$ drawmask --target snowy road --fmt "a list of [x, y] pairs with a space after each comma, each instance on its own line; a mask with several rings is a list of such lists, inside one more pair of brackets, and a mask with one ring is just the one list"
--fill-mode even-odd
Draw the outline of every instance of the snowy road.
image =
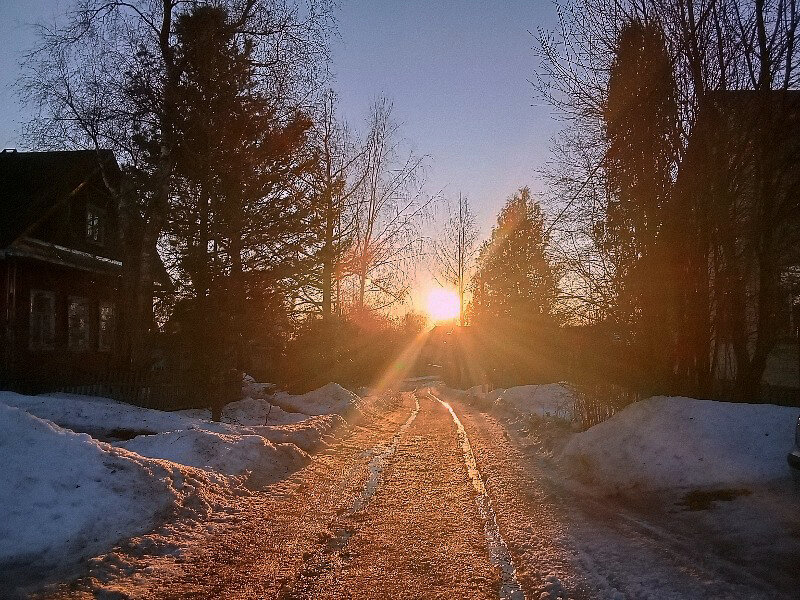
[[523, 428], [440, 394], [421, 391], [383, 398], [339, 445], [316, 456], [311, 465], [261, 494], [242, 497], [210, 521], [189, 525], [178, 522], [96, 561], [89, 576], [50, 597], [163, 598], [505, 598], [789, 598], [797, 588], [797, 574], [780, 579], [709, 549], [659, 512], [642, 517], [643, 512], [573, 494], [554, 481]]

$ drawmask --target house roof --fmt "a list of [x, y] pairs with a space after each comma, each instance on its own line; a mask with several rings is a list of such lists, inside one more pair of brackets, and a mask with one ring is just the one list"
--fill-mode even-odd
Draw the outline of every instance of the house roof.
[[11, 246], [5, 250], [0, 250], [0, 256], [11, 256], [34, 259], [80, 270], [109, 275], [119, 275], [122, 268], [122, 261], [102, 257], [33, 238], [21, 237]]
[[70, 197], [99, 173], [101, 162], [109, 165], [115, 176], [119, 174], [119, 168], [112, 152], [108, 150], [87, 151], [26, 152], [6, 151], [0, 152], [0, 248], [6, 248], [48, 215], [52, 209]]
[[760, 127], [767, 126], [771, 128], [768, 132], [779, 137], [776, 142], [782, 145], [794, 145], [800, 133], [800, 90], [775, 90], [765, 91], [745, 90], [709, 91], [708, 101], [699, 112], [695, 128], [705, 136], [711, 135], [717, 139], [736, 137], [744, 138], [762, 134]]

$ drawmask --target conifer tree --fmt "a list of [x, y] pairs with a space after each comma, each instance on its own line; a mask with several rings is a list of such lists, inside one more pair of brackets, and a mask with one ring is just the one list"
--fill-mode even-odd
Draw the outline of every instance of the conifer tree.
[[601, 249], [609, 256], [614, 268], [616, 298], [613, 314], [646, 380], [663, 382], [671, 366], [671, 351], [664, 351], [671, 341], [670, 321], [673, 311], [673, 244], [669, 240], [675, 232], [675, 211], [671, 209], [674, 171], [676, 166], [678, 114], [676, 87], [671, 64], [660, 29], [655, 25], [634, 20], [625, 25], [620, 34], [608, 84], [608, 95], [604, 113], [605, 130], [607, 139], [606, 168], [608, 195], [605, 220], [599, 224]]
[[558, 279], [557, 273], [547, 254], [548, 237], [540, 205], [532, 199], [529, 187], [523, 187], [506, 202], [499, 215], [490, 237], [481, 247], [477, 260], [477, 269], [473, 279], [473, 297], [470, 309], [472, 321], [476, 323], [499, 320], [521, 325], [551, 320], [558, 289], [557, 285]]

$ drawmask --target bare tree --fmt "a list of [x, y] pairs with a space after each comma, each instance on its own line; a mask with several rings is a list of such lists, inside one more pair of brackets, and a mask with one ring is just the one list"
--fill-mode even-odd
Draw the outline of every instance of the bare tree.
[[309, 250], [315, 265], [310, 274], [311, 281], [303, 300], [322, 312], [323, 319], [329, 319], [334, 313], [341, 314], [341, 281], [345, 274], [347, 255], [353, 245], [358, 204], [357, 197], [366, 175], [362, 159], [365, 151], [353, 140], [347, 124], [339, 121], [336, 113], [337, 97], [333, 90], [328, 90], [323, 95], [312, 133], [313, 139], [311, 143], [315, 167], [305, 182], [311, 190], [314, 208], [314, 244]]
[[455, 209], [448, 205], [448, 218], [438, 239], [433, 240], [434, 257], [439, 271], [433, 276], [440, 285], [451, 285], [455, 287], [459, 296], [459, 325], [465, 326], [465, 311], [466, 307], [465, 296], [474, 266], [474, 261], [477, 251], [478, 230], [466, 196], [460, 194]]
[[368, 134], [365, 142], [363, 157], [365, 174], [363, 183], [359, 188], [357, 211], [354, 228], [354, 245], [351, 255], [349, 271], [355, 279], [354, 304], [359, 311], [369, 306], [375, 309], [383, 309], [403, 301], [409, 290], [409, 275], [413, 267], [413, 260], [422, 254], [422, 237], [418, 228], [434, 198], [424, 194], [422, 184], [425, 157], [410, 152], [401, 158], [399, 129], [392, 117], [392, 103], [381, 97], [371, 108]]
[[[614, 261], [606, 260], [595, 231], [605, 218], [609, 191], [605, 160], [609, 146], [600, 120], [607, 103], [608, 79], [614, 57], [614, 47], [625, 24], [635, 21], [658, 26], [663, 32], [677, 87], [678, 123], [677, 166], [672, 175], [679, 180], [674, 205], [684, 222], [673, 242], [685, 251], [675, 269], [675, 286], [681, 286], [674, 312], [684, 320], [676, 326], [673, 342], [681, 352], [674, 367], [693, 391], [707, 394], [714, 369], [714, 358], [731, 343], [732, 327], [739, 331], [737, 366], [738, 387], [750, 396], [763, 370], [764, 358], [774, 341], [774, 321], [781, 268], [778, 239], [783, 239], [780, 216], [790, 214], [785, 190], [791, 187], [780, 174], [786, 162], [773, 145], [756, 160], [754, 144], [738, 145], [745, 152], [737, 157], [736, 145], [696, 133], [698, 119], [712, 119], [722, 91], [751, 90], [761, 92], [763, 110], [783, 112], [783, 116], [754, 111], [747, 117], [735, 108], [738, 128], [750, 141], [796, 110], [773, 92], [797, 88], [799, 2], [795, 0], [568, 0], [559, 3], [560, 26], [556, 32], [539, 31], [541, 66], [535, 83], [540, 93], [565, 114], [568, 131], [559, 138], [580, 141], [584, 148], [557, 146], [560, 153], [549, 172], [559, 217], [553, 224], [554, 244], [569, 255], [577, 305], [582, 314], [605, 318], [613, 314], [616, 298]], [[729, 183], [745, 194], [734, 203], [732, 195], [705, 193], [687, 193], [688, 176], [684, 161], [691, 142], [691, 153], [718, 157], [710, 173], [732, 175]], [[735, 170], [721, 169], [720, 159], [739, 163], [739, 173], [753, 173], [752, 165], [760, 164], [761, 174], [743, 186], [736, 183]], [[738, 296], [740, 306], [749, 306], [755, 316], [742, 319], [723, 316], [733, 308], [720, 305]], [[747, 204], [748, 226], [733, 227], [739, 220], [730, 218], [733, 206]], [[720, 270], [737, 265], [733, 278]], [[712, 145], [727, 146], [724, 158]], [[791, 143], [779, 152], [792, 154]], [[590, 160], [571, 160], [581, 154]]]

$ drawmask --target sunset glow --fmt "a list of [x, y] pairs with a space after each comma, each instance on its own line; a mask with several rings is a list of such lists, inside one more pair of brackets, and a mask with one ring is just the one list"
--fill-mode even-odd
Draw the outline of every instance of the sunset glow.
[[458, 319], [460, 311], [460, 304], [458, 294], [452, 290], [441, 288], [435, 288], [428, 293], [427, 302], [427, 311], [432, 320], [436, 322]]

